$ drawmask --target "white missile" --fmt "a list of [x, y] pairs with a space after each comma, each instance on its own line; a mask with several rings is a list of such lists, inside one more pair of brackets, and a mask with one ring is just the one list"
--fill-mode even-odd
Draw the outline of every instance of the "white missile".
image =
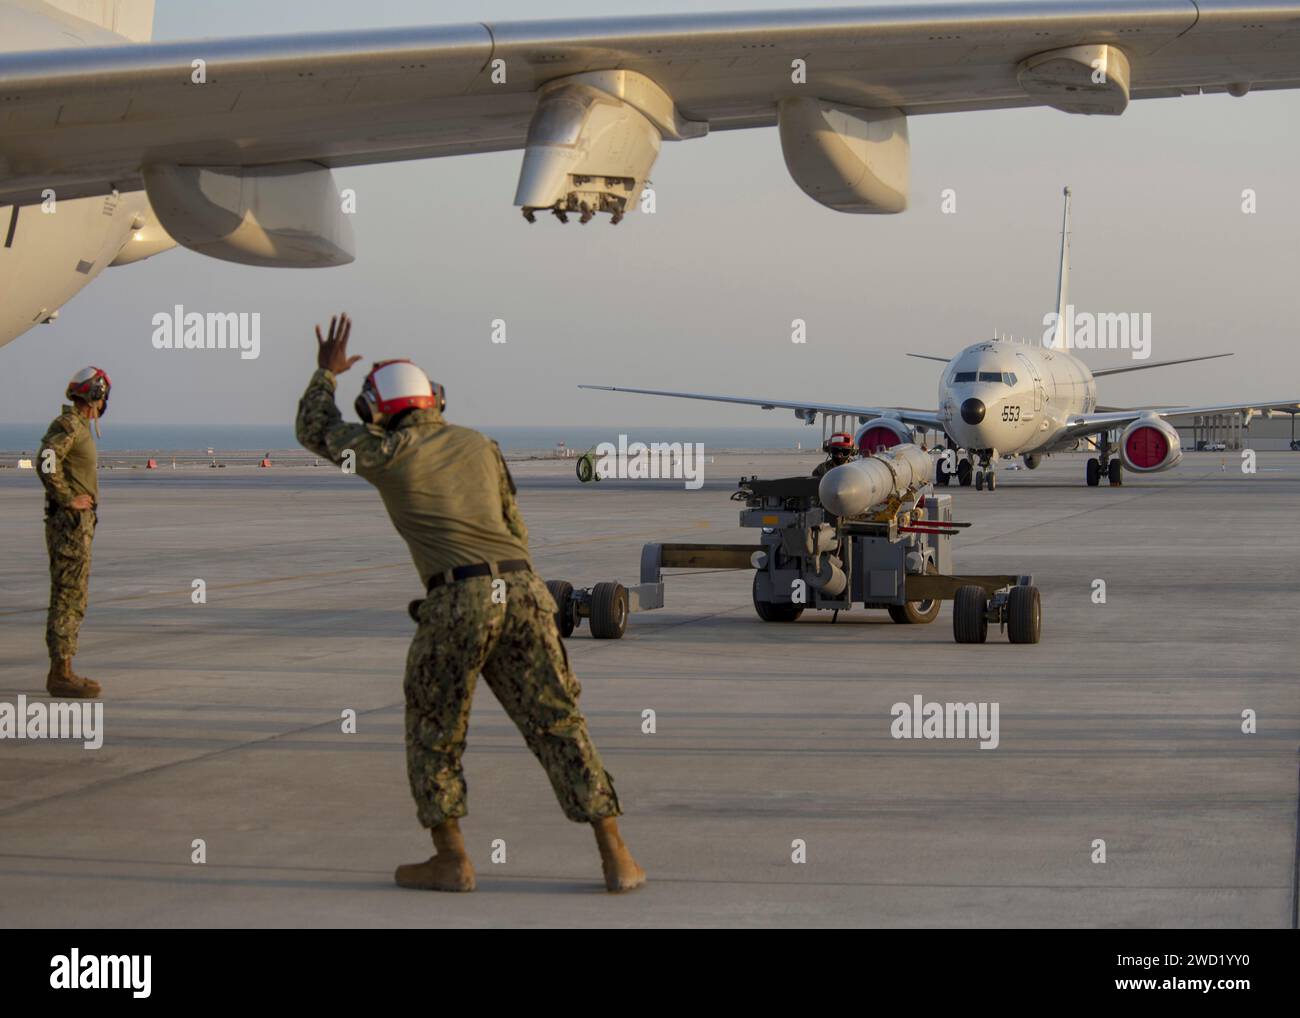
[[833, 468], [823, 475], [818, 488], [819, 500], [825, 509], [837, 516], [846, 517], [856, 516], [894, 495], [901, 495], [909, 489], [932, 483], [934, 467], [932, 458], [915, 444], [903, 444]]

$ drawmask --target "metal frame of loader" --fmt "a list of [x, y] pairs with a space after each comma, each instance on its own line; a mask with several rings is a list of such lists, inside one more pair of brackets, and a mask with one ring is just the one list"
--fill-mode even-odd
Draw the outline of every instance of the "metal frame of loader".
[[[664, 569], [754, 569], [754, 607], [763, 621], [792, 622], [806, 609], [844, 611], [856, 605], [886, 609], [897, 624], [932, 623], [943, 600], [953, 600], [953, 635], [957, 643], [986, 643], [990, 623], [1007, 632], [1011, 643], [1038, 643], [1041, 633], [1041, 598], [1029, 574], [964, 575], [952, 573], [951, 538], [970, 524], [952, 522], [951, 496], [925, 489], [884, 508], [874, 518], [835, 519], [817, 504], [817, 478], [799, 477], [768, 481], [746, 478], [733, 498], [747, 502], [739, 517], [742, 526], [762, 529], [759, 544], [650, 543], [643, 546], [639, 584], [628, 588], [614, 581], [578, 589], [563, 580], [547, 582], [558, 607], [556, 621], [562, 635], [568, 637], [585, 617], [595, 639], [621, 639], [631, 613], [665, 606]], [[824, 557], [835, 552], [833, 561], [845, 580], [842, 592], [829, 597], [818, 584], [826, 572]], [[794, 589], [796, 580], [803, 580], [807, 600], [797, 603], [776, 593]]]

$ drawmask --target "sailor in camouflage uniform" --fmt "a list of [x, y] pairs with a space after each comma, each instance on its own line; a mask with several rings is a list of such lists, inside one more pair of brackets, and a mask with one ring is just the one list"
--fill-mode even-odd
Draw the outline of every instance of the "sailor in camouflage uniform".
[[816, 478], [820, 478], [831, 469], [849, 462], [853, 459], [855, 448], [851, 435], [845, 433], [836, 433], [831, 435], [823, 445], [823, 450], [828, 458], [813, 469], [812, 476]]
[[37, 473], [45, 488], [45, 533], [50, 562], [51, 592], [47, 616], [46, 641], [50, 659], [46, 688], [51, 697], [94, 698], [102, 692], [99, 683], [74, 673], [71, 662], [78, 649], [78, 635], [87, 607], [92, 542], [97, 520], [98, 495], [96, 442], [90, 425], [105, 413], [112, 382], [104, 371], [93, 366], [79, 371], [68, 384], [63, 412], [51, 424], [42, 441], [37, 460]]
[[345, 424], [335, 404], [336, 377], [362, 358], [346, 354], [351, 321], [346, 314], [331, 320], [328, 338], [317, 327], [318, 368], [300, 402], [296, 428], [298, 441], [311, 451], [359, 474], [377, 489], [394, 524], [407, 544], [428, 596], [411, 607], [419, 625], [408, 654], [404, 683], [408, 775], [420, 823], [431, 830], [436, 854], [426, 862], [399, 866], [394, 877], [401, 887], [468, 892], [476, 885], [457, 820], [467, 814], [466, 785], [461, 763], [475, 683], [481, 674], [545, 769], [566, 817], [593, 824], [608, 890], [625, 892], [641, 885], [646, 877], [621, 840], [615, 818], [621, 813], [611, 776], [605, 770], [576, 703], [580, 692], [555, 622], [556, 606], [543, 581], [531, 570], [526, 527], [516, 505], [513, 483], [498, 446], [477, 432], [443, 422], [444, 392], [408, 360], [376, 362], [354, 406], [365, 424]]

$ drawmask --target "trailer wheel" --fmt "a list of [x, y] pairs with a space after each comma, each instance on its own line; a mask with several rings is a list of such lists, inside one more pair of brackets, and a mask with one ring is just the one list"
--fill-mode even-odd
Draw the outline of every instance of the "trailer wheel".
[[594, 476], [594, 464], [590, 457], [584, 455], [577, 460], [576, 467], [576, 471], [577, 479], [582, 483], [588, 483], [592, 481]]
[[572, 602], [573, 586], [565, 580], [546, 581], [546, 586], [557, 606], [555, 617], [556, 624], [561, 636], [565, 638], [572, 636], [576, 623], [576, 618]]
[[1007, 607], [1007, 629], [1010, 642], [1018, 644], [1035, 644], [1039, 642], [1041, 629], [1041, 603], [1038, 589], [1033, 586], [1016, 586], [1010, 590]]
[[792, 603], [788, 604], [760, 600], [758, 596], [758, 575], [757, 571], [754, 577], [752, 593], [754, 607], [760, 619], [766, 622], [795, 622], [802, 614], [805, 606]]
[[987, 614], [988, 598], [983, 588], [977, 586], [970, 585], [959, 588], [954, 599], [953, 620], [954, 642], [970, 644], [986, 642], [988, 625]]
[[626, 589], [617, 582], [597, 583], [592, 590], [589, 625], [594, 639], [618, 639], [622, 637], [626, 629], [628, 618], [628, 599]]
[[941, 603], [938, 599], [908, 602], [901, 605], [886, 605], [890, 617], [896, 624], [926, 624], [934, 621], [940, 612]]

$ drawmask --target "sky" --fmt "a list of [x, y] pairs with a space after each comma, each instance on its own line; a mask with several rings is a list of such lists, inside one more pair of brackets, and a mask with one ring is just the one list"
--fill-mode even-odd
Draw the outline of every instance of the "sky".
[[[448, 389], [448, 417], [470, 425], [784, 425], [790, 413], [579, 391], [579, 382], [845, 403], [934, 407], [940, 364], [905, 357], [907, 350], [946, 356], [997, 331], [1038, 340], [1055, 298], [1062, 186], [1074, 189], [1071, 294], [1080, 310], [1151, 312], [1153, 360], [1234, 351], [1231, 359], [1103, 379], [1098, 394], [1105, 405], [1300, 398], [1294, 295], [1300, 200], [1294, 178], [1300, 159], [1300, 92], [1137, 101], [1119, 118], [1070, 116], [1046, 109], [912, 117], [912, 207], [900, 216], [844, 216], [816, 205], [788, 178], [776, 130], [734, 131], [665, 146], [655, 168], [656, 215], [631, 214], [620, 226], [524, 222], [512, 202], [521, 154], [489, 154], [335, 171], [337, 183], [357, 192], [355, 264], [326, 270], [275, 270], [229, 265], [181, 249], [106, 273], [64, 307], [57, 323], [32, 330], [0, 351], [0, 424], [48, 421], [57, 411], [68, 376], [87, 362], [104, 366], [114, 378], [113, 419], [134, 423], [273, 424], [288, 420], [314, 366], [313, 325], [344, 309], [356, 319], [351, 350], [371, 360], [410, 356]], [[699, 10], [681, 0], [559, 0], [544, 7], [507, 0], [438, 2], [159, 0], [154, 37], [160, 40], [370, 27]], [[200, 311], [257, 311], [262, 316], [261, 357], [249, 362], [221, 352], [157, 352], [150, 343], [152, 316], [176, 304]], [[709, 1], [712, 10], [848, 5]], [[340, 380], [340, 406], [349, 409], [364, 374], [357, 368]], [[1084, 354], [1093, 367], [1128, 363], [1121, 351]], [[789, 340], [794, 318], [807, 321], [807, 343]], [[492, 320], [507, 322], [507, 343], [491, 343]], [[1256, 215], [1240, 210], [1246, 187], [1258, 195]], [[956, 214], [941, 212], [943, 190], [956, 191]]]

